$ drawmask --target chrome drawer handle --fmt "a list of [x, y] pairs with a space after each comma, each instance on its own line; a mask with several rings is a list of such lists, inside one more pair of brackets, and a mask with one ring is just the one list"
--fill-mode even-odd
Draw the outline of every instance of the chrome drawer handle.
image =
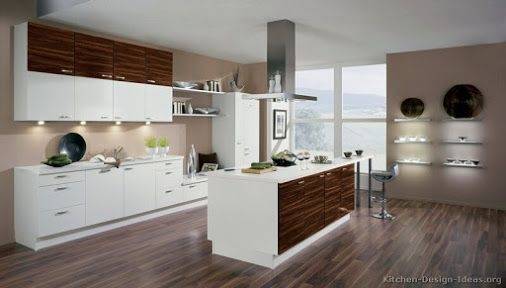
[[152, 120], [152, 118], [150, 117], [145, 117], [145, 120]]
[[102, 169], [102, 171], [101, 169], [99, 173], [107, 173], [111, 171], [111, 169]]
[[59, 216], [64, 215], [70, 212], [67, 210], [65, 211], [61, 211], [54, 214], [55, 216]]
[[123, 169], [126, 171], [129, 171], [134, 169], [132, 167], [128, 167]]
[[156, 81], [154, 80], [147, 80], [148, 83], [156, 83]]
[[326, 175], [321, 174], [323, 175], [318, 176], [321, 178], [322, 178]]
[[104, 119], [109, 119], [109, 117], [107, 116], [102, 116], [99, 118]]
[[115, 119], [122, 119], [122, 117], [120, 116], [115, 116]]
[[122, 80], [125, 80], [125, 77], [123, 76], [116, 76], [115, 75], [116, 79]]
[[327, 175], [328, 176], [332, 175], [333, 174], [329, 172], [325, 174]]
[[165, 191], [165, 195], [166, 194], [173, 192], [173, 190], [169, 190]]
[[173, 173], [174, 172], [165, 172], [165, 175], [169, 175]]
[[189, 188], [195, 188], [197, 186], [193, 185], [190, 185]]
[[171, 165], [174, 163], [168, 162], [165, 163], [166, 166]]
[[105, 74], [100, 75], [104, 78], [112, 78], [112, 75], [106, 74]]
[[304, 184], [306, 182], [303, 180], [301, 181], [299, 181], [298, 184]]
[[66, 175], [58, 175], [53, 178], [58, 179], [66, 178], [68, 176]]
[[65, 69], [61, 69], [60, 71], [64, 73], [73, 73], [73, 70]]
[[67, 187], [60, 187], [53, 189], [56, 191], [61, 191], [66, 190], [69, 188]]

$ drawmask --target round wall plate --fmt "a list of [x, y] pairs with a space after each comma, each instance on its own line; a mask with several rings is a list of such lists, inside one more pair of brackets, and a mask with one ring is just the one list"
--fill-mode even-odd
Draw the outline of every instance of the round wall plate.
[[401, 111], [404, 116], [408, 118], [416, 118], [422, 115], [424, 111], [424, 103], [421, 99], [417, 98], [406, 98], [401, 104]]
[[474, 86], [469, 84], [460, 84], [452, 87], [446, 94], [443, 101], [443, 105], [444, 109], [449, 116], [456, 119], [469, 118], [473, 118], [479, 115], [483, 109], [483, 96], [480, 90]]

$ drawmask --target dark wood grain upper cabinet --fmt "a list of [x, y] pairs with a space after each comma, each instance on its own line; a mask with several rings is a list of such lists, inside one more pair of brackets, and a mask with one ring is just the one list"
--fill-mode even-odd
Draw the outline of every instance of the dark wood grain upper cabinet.
[[140, 83], [146, 83], [146, 49], [147, 48], [130, 44], [118, 42], [114, 42], [114, 80], [123, 81], [135, 82]]
[[112, 79], [114, 70], [113, 62], [114, 60], [114, 41], [102, 38], [79, 33], [75, 33], [75, 75], [77, 76], [107, 79]]
[[33, 23], [28, 23], [28, 71], [34, 71], [61, 74], [74, 75], [74, 32], [64, 30], [56, 28], [41, 25]]
[[146, 48], [146, 71], [147, 83], [152, 84], [168, 86], [172, 86], [172, 79], [173, 73], [172, 69], [173, 61], [173, 57], [171, 52], [159, 50], [154, 49]]

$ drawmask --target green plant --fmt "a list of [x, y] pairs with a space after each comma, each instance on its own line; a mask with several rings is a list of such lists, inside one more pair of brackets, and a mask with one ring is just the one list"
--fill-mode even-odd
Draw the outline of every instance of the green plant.
[[158, 140], [158, 147], [162, 147], [163, 148], [168, 147], [168, 139], [165, 137], [160, 137]]
[[145, 146], [148, 148], [156, 148], [157, 146], [157, 138], [153, 136], [154, 137], [150, 137], [145, 140]]

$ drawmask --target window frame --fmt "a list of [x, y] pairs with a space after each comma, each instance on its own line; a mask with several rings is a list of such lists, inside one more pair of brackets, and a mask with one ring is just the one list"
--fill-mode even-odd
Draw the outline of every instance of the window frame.
[[[334, 157], [337, 157], [343, 153], [342, 145], [343, 137], [343, 123], [387, 123], [387, 117], [383, 118], [343, 118], [342, 107], [343, 98], [342, 95], [342, 69], [346, 67], [386, 64], [386, 58], [378, 58], [361, 61], [357, 61], [343, 62], [332, 65], [319, 65], [301, 66], [296, 68], [296, 71], [326, 69], [334, 69], [334, 109], [333, 118], [300, 119], [296, 119], [294, 111], [295, 107], [293, 102], [290, 102], [289, 109], [294, 112], [290, 114], [289, 129], [294, 130], [296, 123], [333, 123], [334, 127], [334, 139], [333, 143], [334, 149]], [[295, 147], [295, 133], [291, 133], [289, 146], [291, 151], [294, 151]]]

